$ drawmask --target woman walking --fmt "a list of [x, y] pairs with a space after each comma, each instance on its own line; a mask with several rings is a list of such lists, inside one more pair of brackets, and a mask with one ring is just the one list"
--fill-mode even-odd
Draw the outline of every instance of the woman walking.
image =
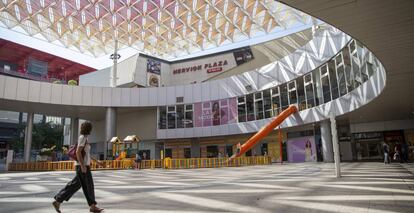
[[[77, 160], [75, 164], [76, 166], [76, 176], [61, 190], [56, 194], [54, 198], [55, 200], [52, 204], [56, 211], [60, 213], [60, 206], [63, 201], [68, 201], [73, 195], [76, 192], [81, 188], [82, 188], [84, 194], [90, 209], [90, 212], [96, 212], [98, 213], [103, 211], [103, 209], [96, 206], [95, 196], [94, 191], [94, 185], [90, 167], [91, 158], [90, 153], [91, 146], [88, 143], [88, 136], [92, 130], [92, 126], [90, 122], [85, 122], [81, 124], [81, 134], [78, 140], [77, 148], [76, 153]], [[97, 161], [98, 165], [101, 163]]]

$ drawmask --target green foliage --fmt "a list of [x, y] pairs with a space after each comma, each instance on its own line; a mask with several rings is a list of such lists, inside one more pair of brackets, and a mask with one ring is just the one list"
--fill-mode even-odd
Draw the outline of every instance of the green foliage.
[[59, 148], [57, 149], [60, 150], [63, 142], [63, 126], [61, 125], [57, 125], [50, 122], [48, 123], [42, 123], [34, 124], [33, 131], [32, 142], [32, 149], [39, 149], [51, 147], [55, 145]]
[[78, 85], [77, 81], [75, 80], [69, 80], [68, 82], [68, 86], [69, 85], [75, 86]]

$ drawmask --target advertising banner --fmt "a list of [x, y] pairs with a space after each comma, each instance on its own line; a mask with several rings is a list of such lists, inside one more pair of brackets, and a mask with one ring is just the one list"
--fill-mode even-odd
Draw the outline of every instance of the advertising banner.
[[46, 76], [48, 72], [48, 63], [29, 57], [28, 62], [28, 73], [40, 76]]
[[233, 52], [235, 60], [237, 64], [237, 66], [241, 65], [241, 64], [245, 63], [254, 59], [253, 54], [249, 46], [245, 48], [241, 49], [237, 51]]
[[317, 156], [314, 137], [312, 136], [308, 136], [310, 137], [304, 137], [298, 138], [288, 139], [287, 143], [287, 147], [288, 161], [291, 162], [316, 162], [317, 158], [316, 156]]
[[208, 102], [196, 103], [194, 105], [194, 121], [195, 127], [203, 127], [221, 125], [232, 123], [236, 123], [237, 113], [237, 102], [235, 97], [230, 99], [225, 99], [212, 101]]
[[148, 57], [147, 62], [147, 86], [150, 87], [159, 87], [160, 85], [161, 66], [161, 62], [153, 59], [149, 59]]

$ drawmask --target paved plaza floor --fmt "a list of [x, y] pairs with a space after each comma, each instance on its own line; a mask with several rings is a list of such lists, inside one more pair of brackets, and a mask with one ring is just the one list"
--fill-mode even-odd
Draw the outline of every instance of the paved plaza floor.
[[[130, 212], [230, 212], [309, 212], [376, 212], [380, 213], [391, 212], [414, 212], [414, 164], [396, 164], [386, 165], [379, 163], [342, 163], [343, 178], [337, 180], [334, 176], [333, 164], [319, 163], [303, 163], [301, 164], [292, 164], [230, 168], [177, 170], [143, 170], [97, 171], [93, 172], [97, 200], [101, 207], [106, 208], [105, 212], [121, 213]], [[8, 213], [15, 212], [37, 212], [41, 213], [54, 212], [51, 205], [55, 193], [61, 188], [74, 176], [73, 172], [35, 172], [30, 173], [6, 173], [0, 174], [0, 212]], [[62, 212], [89, 212], [83, 193], [79, 190], [70, 201], [62, 204]]]

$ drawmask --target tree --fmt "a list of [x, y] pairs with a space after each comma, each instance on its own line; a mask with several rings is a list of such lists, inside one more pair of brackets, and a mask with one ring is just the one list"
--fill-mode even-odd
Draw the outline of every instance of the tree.
[[49, 123], [42, 123], [34, 124], [33, 130], [32, 149], [39, 149], [47, 147], [48, 148], [54, 146], [52, 145], [57, 145], [57, 150], [60, 150], [62, 148], [63, 136], [63, 126], [61, 125], [54, 124], [51, 122], [47, 122]]

